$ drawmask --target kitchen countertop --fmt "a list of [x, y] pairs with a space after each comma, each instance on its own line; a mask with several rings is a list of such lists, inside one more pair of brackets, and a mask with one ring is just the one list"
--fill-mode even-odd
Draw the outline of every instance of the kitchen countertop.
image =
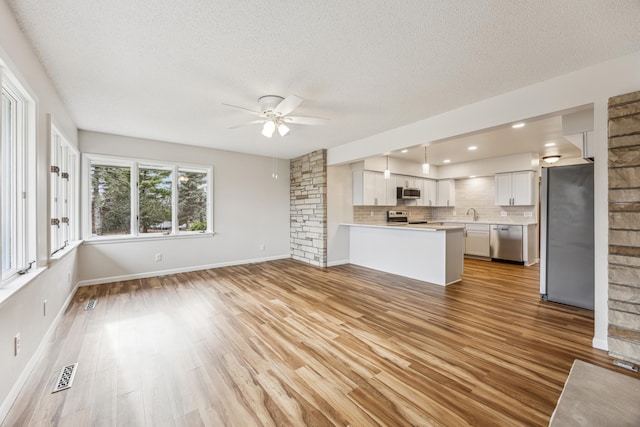
[[436, 219], [426, 220], [430, 223], [449, 223], [472, 224], [478, 224], [501, 225], [531, 225], [538, 224], [536, 220], [532, 218], [510, 218], [488, 219], [481, 219], [474, 221], [471, 219], [461, 219]]
[[460, 226], [454, 225], [440, 225], [438, 221], [433, 223], [423, 224], [393, 223], [370, 224], [350, 223], [344, 223], [340, 225], [350, 226], [365, 227], [395, 229], [407, 229], [427, 231], [454, 230], [461, 230], [465, 228], [461, 225]]

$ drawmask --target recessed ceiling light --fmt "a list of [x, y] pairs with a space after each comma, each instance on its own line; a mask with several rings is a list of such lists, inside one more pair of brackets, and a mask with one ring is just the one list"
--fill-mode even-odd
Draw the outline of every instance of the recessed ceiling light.
[[401, 150], [401, 153], [407, 153], [408, 151], [408, 149], [405, 149]]
[[551, 147], [556, 145], [556, 143], [554, 142], [551, 142], [547, 143], [543, 146], [547, 147]]
[[476, 178], [476, 176], [475, 175], [471, 175], [471, 176], [468, 177], [470, 178]]
[[449, 163], [452, 161], [449, 159], [445, 159], [444, 158], [443, 163]]
[[519, 123], [514, 124], [513, 123], [512, 128], [518, 129], [519, 128], [523, 128], [525, 125], [524, 121]]
[[477, 149], [477, 146], [470, 146], [469, 145], [468, 150], [472, 151]]

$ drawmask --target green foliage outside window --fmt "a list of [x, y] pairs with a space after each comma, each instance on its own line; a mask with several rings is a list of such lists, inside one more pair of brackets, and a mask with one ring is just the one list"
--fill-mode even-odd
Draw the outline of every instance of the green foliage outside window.
[[[91, 176], [91, 184], [92, 234], [98, 236], [131, 234], [131, 168], [127, 166], [92, 165], [90, 170]], [[172, 170], [146, 167], [138, 168], [138, 233], [159, 233], [168, 234], [172, 232], [173, 204], [172, 190], [173, 178]], [[207, 231], [207, 221], [208, 173], [178, 170], [177, 194], [177, 204], [178, 230], [183, 231]]]

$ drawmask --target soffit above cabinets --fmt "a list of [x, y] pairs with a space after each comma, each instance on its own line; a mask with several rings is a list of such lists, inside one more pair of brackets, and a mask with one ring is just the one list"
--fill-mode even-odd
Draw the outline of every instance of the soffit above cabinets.
[[[436, 142], [427, 146], [427, 158], [429, 163], [438, 166], [442, 166], [479, 160], [525, 153], [537, 153], [540, 157], [553, 154], [559, 154], [564, 158], [581, 158], [581, 150], [568, 139], [563, 136], [562, 115], [524, 121], [525, 126], [517, 129], [509, 125], [498, 128]], [[410, 148], [405, 154], [399, 151], [388, 154], [392, 157], [420, 163], [424, 162], [424, 146]], [[469, 147], [478, 147], [474, 150], [469, 150]], [[444, 163], [448, 159], [451, 163]]]

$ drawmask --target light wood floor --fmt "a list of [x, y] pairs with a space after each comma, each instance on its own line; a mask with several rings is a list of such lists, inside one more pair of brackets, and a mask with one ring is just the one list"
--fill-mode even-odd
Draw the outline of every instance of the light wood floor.
[[[320, 270], [291, 259], [80, 288], [3, 426], [114, 426], [318, 426], [333, 425], [370, 426], [547, 425], [574, 358], [616, 370], [605, 352], [592, 349], [593, 312], [539, 300], [537, 268], [467, 260], [463, 282], [445, 288], [349, 265]], [[50, 394], [61, 366], [78, 361], [78, 369], [72, 389]], [[94, 311], [83, 311], [85, 301], [99, 298]]]

